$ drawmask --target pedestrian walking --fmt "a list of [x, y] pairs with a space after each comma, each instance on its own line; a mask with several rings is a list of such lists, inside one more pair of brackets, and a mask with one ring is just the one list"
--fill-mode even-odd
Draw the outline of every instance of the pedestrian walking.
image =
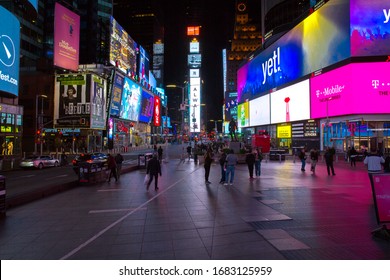
[[311, 171], [314, 175], [315, 173], [315, 169], [318, 162], [319, 154], [316, 148], [313, 148], [310, 153], [311, 165]]
[[65, 153], [66, 152], [62, 152], [60, 159], [60, 162], [61, 166], [66, 166], [68, 165], [67, 156]]
[[351, 167], [356, 167], [356, 162], [357, 152], [354, 147], [351, 147], [350, 152], [349, 150], [350, 158], [350, 163]]
[[[226, 162], [226, 175], [225, 180], [226, 178], [224, 185], [232, 185], [234, 180], [235, 168], [235, 167], [237, 163], [237, 157], [234, 153], [232, 149], [230, 149], [228, 155], [227, 153]], [[230, 182], [229, 179], [229, 175], [230, 177]]]
[[187, 148], [188, 160], [189, 162], [191, 157], [192, 152], [192, 148], [190, 144]]
[[386, 156], [384, 166], [384, 172], [386, 173], [390, 173], [390, 156], [388, 156], [390, 155]]
[[219, 161], [220, 166], [221, 170], [221, 178], [219, 183], [222, 184], [224, 184], [226, 180], [226, 156], [227, 156], [226, 152], [222, 150], [221, 153]]
[[150, 185], [153, 180], [153, 177], [155, 180], [155, 190], [156, 192], [159, 188], [158, 187], [158, 175], [162, 176], [161, 170], [161, 166], [159, 160], [158, 160], [156, 155], [155, 155], [148, 161], [147, 166], [147, 170], [146, 174], [149, 174], [149, 180], [146, 186], [146, 190], [149, 191], [149, 189]]
[[108, 181], [109, 183], [111, 179], [111, 176], [115, 176], [114, 177], [116, 181], [118, 180], [117, 173], [117, 165], [114, 157], [110, 154], [108, 154], [108, 161], [107, 159], [108, 168], [110, 171]]
[[330, 176], [330, 171], [331, 171], [333, 176], [336, 175], [334, 171], [333, 160], [334, 162], [334, 155], [332, 150], [328, 147], [327, 146], [324, 156], [325, 160], [327, 169], [328, 176]]
[[253, 179], [253, 175], [255, 160], [256, 160], [255, 155], [253, 152], [249, 152], [249, 154], [248, 152], [245, 159], [246, 165], [247, 163], [250, 179]]
[[382, 172], [382, 164], [386, 163], [385, 162], [385, 159], [379, 154], [375, 148], [371, 148], [371, 153], [367, 154], [367, 155], [364, 160], [364, 164], [367, 165], [368, 174], [372, 188], [374, 184], [373, 179], [373, 174], [383, 173]]
[[256, 151], [255, 158], [256, 156], [255, 163], [255, 176], [258, 177], [261, 175], [261, 163], [263, 159], [263, 157], [262, 153], [258, 148]]
[[161, 146], [159, 146], [157, 153], [158, 151], [158, 159], [160, 162], [161, 163], [162, 162], [163, 150]]
[[122, 164], [124, 160], [123, 156], [119, 153], [115, 156], [115, 160], [117, 167], [117, 176], [118, 180], [121, 174]]
[[305, 150], [306, 149], [302, 148], [299, 154], [299, 158], [301, 161], [301, 171], [303, 171], [304, 173], [305, 169], [306, 161], [307, 157], [306, 156]]
[[204, 155], [204, 160], [205, 178], [205, 182], [206, 184], [210, 184], [209, 178], [210, 170], [213, 159], [213, 157], [212, 150], [209, 148]]

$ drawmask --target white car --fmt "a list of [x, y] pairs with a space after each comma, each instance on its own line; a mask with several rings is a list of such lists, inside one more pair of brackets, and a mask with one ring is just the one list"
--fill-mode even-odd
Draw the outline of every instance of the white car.
[[22, 160], [19, 165], [22, 168], [36, 168], [41, 169], [45, 167], [55, 167], [59, 166], [59, 160], [54, 158], [50, 156], [31, 156], [33, 157], [28, 157]]

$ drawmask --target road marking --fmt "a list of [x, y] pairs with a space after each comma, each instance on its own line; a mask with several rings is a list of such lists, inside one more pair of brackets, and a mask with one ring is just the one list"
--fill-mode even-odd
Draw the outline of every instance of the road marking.
[[70, 175], [65, 174], [63, 175], [59, 175], [54, 177], [46, 178], [49, 179], [55, 179], [64, 177], [68, 177]]
[[[126, 209], [113, 209], [97, 210], [92, 210], [87, 213], [91, 214], [108, 213], [114, 212], [131, 211], [135, 209], [136, 208], [128, 208]], [[143, 208], [137, 209], [140, 210], [146, 210], [147, 208], [145, 207]]]
[[122, 191], [125, 189], [100, 189], [102, 190], [97, 190], [97, 192], [109, 192], [114, 191], [112, 192], [118, 191]]

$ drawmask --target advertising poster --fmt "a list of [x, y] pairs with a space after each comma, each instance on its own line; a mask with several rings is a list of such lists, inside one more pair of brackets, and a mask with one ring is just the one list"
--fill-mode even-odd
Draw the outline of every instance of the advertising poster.
[[148, 123], [152, 120], [153, 114], [154, 100], [154, 96], [143, 90], [142, 91], [141, 108], [140, 110], [139, 121], [142, 122]]
[[190, 108], [189, 106], [190, 114], [190, 131], [193, 132], [200, 132], [200, 111], [201, 97], [200, 78], [190, 78]]
[[112, 116], [119, 117], [120, 113], [120, 106], [121, 102], [122, 92], [124, 81], [124, 77], [118, 73], [116, 71], [114, 78], [112, 90], [111, 99], [110, 115]]
[[390, 174], [374, 174], [373, 179], [374, 185], [372, 186], [373, 190], [374, 202], [375, 202], [377, 218], [378, 223], [390, 223]]
[[139, 72], [138, 74], [141, 79], [142, 80], [148, 83], [149, 83], [149, 59], [148, 54], [145, 49], [141, 46], [139, 48]]
[[80, 16], [69, 10], [58, 3], [55, 3], [54, 44], [54, 65], [66, 69], [76, 71], [78, 70], [79, 63], [80, 21]]
[[137, 45], [133, 39], [129, 35], [118, 23], [111, 15], [110, 20], [110, 30], [111, 34], [110, 39], [110, 64], [117, 67], [125, 73], [129, 72], [132, 74], [136, 74], [137, 64], [137, 57], [136, 53]]
[[390, 53], [390, 6], [388, 0], [353, 0], [350, 7], [351, 11], [351, 20], [350, 18], [351, 26], [351, 56], [388, 56]]
[[0, 91], [4, 91], [13, 95], [18, 96], [19, 68], [20, 54], [20, 25], [18, 19], [14, 16], [7, 10], [0, 6], [0, 17], [2, 21], [8, 24], [0, 24]]
[[237, 75], [237, 80], [238, 102], [267, 94], [270, 90], [296, 80], [331, 65], [344, 60], [350, 57], [349, 14], [349, 0], [334, 0], [329, 2], [313, 13], [250, 61], [239, 69]]
[[141, 87], [129, 78], [124, 76], [124, 83], [122, 93], [121, 103], [120, 110], [120, 118], [133, 121], [138, 121], [139, 117], [140, 108], [141, 102]]
[[256, 126], [270, 124], [270, 96], [269, 94], [249, 101], [249, 105], [250, 123], [251, 126]]
[[58, 127], [77, 127], [90, 128], [90, 116], [91, 112], [90, 107], [90, 84], [87, 83], [87, 75], [56, 75], [55, 92], [55, 98], [54, 119]]
[[154, 101], [154, 110], [153, 121], [153, 125], [157, 127], [161, 126], [161, 102], [159, 97], [157, 96], [155, 96]]
[[388, 74], [390, 71], [390, 63], [384, 62], [375, 62], [371, 63], [358, 63], [350, 64], [312, 78], [310, 80], [310, 108], [311, 106], [310, 118], [323, 118], [335, 116], [358, 114], [388, 114], [390, 111], [389, 107], [390, 101], [390, 79]]
[[243, 103], [238, 105], [237, 114], [237, 126], [240, 128], [244, 127], [248, 127], [250, 125], [249, 120], [249, 102], [245, 102]]
[[105, 80], [95, 75], [91, 75], [91, 94], [92, 98], [91, 107], [91, 129], [105, 129], [106, 125], [106, 103]]
[[271, 93], [270, 95], [271, 113], [271, 123], [279, 123], [296, 121], [310, 119], [310, 102], [309, 95], [310, 97], [309, 79], [301, 82]]

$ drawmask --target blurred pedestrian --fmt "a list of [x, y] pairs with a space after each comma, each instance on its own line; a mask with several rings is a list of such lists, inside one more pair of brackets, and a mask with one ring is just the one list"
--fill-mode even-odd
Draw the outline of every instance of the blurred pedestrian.
[[249, 152], [249, 154], [248, 152], [245, 159], [246, 165], [247, 163], [250, 179], [253, 179], [253, 173], [255, 161], [256, 160], [255, 156], [253, 152]]
[[263, 159], [263, 157], [262, 153], [258, 148], [256, 151], [255, 158], [256, 156], [255, 163], [255, 173], [256, 177], [260, 176], [261, 174], [261, 163]]
[[66, 152], [62, 152], [60, 159], [61, 165], [61, 166], [65, 166], [68, 165], [67, 156], [65, 153]]
[[108, 154], [108, 158], [107, 162], [108, 164], [108, 168], [110, 171], [108, 181], [109, 183], [111, 179], [111, 176], [115, 176], [114, 177], [116, 181], [118, 180], [117, 173], [117, 165], [114, 157], [110, 154]]
[[385, 162], [385, 159], [379, 154], [375, 148], [371, 148], [371, 153], [367, 154], [366, 158], [364, 160], [364, 164], [368, 166], [367, 167], [369, 177], [371, 184], [372, 188], [374, 186], [373, 175], [373, 174], [377, 174], [382, 172], [382, 164], [386, 163]]
[[336, 175], [334, 171], [333, 160], [334, 162], [334, 155], [332, 150], [328, 147], [327, 146], [324, 156], [325, 160], [327, 169], [328, 176], [330, 176], [330, 171], [331, 171], [333, 176]]
[[221, 178], [219, 183], [221, 184], [225, 183], [226, 177], [226, 157], [227, 155], [225, 151], [221, 150], [221, 153], [219, 161], [220, 166], [221, 170]]
[[313, 148], [310, 153], [311, 165], [311, 171], [314, 175], [315, 173], [315, 169], [318, 162], [319, 154], [316, 148]]
[[190, 161], [191, 156], [192, 152], [192, 148], [191, 145], [188, 145], [187, 150], [188, 157], [188, 161]]
[[357, 152], [353, 146], [352, 146], [349, 152], [350, 156], [350, 163], [351, 167], [356, 167], [356, 162]]
[[158, 175], [162, 176], [161, 170], [161, 166], [159, 160], [158, 160], [156, 155], [155, 155], [148, 161], [147, 166], [147, 172], [145, 173], [149, 174], [150, 177], [148, 182], [146, 186], [146, 190], [148, 191], [151, 183], [153, 181], [153, 177], [155, 180], [155, 190], [156, 192], [159, 188], [158, 187]]
[[305, 148], [302, 148], [299, 154], [299, 158], [301, 161], [301, 171], [305, 171], [306, 159], [307, 159], [305, 151]]
[[211, 149], [209, 148], [204, 155], [204, 160], [205, 178], [205, 182], [206, 184], [210, 184], [209, 178], [210, 170], [213, 159], [213, 154]]
[[[230, 149], [228, 155], [227, 153], [226, 162], [226, 178], [224, 186], [225, 185], [232, 185], [234, 180], [235, 168], [235, 167], [237, 163], [237, 157], [234, 153], [232, 149]], [[229, 175], [230, 177], [230, 182], [229, 179]]]
[[122, 164], [124, 160], [123, 156], [119, 153], [117, 153], [116, 157], [115, 155], [115, 160], [117, 167], [117, 177], [119, 180], [119, 178], [121, 174]]
[[159, 146], [157, 153], [158, 151], [158, 159], [160, 162], [161, 163], [162, 162], [163, 150], [161, 146]]

